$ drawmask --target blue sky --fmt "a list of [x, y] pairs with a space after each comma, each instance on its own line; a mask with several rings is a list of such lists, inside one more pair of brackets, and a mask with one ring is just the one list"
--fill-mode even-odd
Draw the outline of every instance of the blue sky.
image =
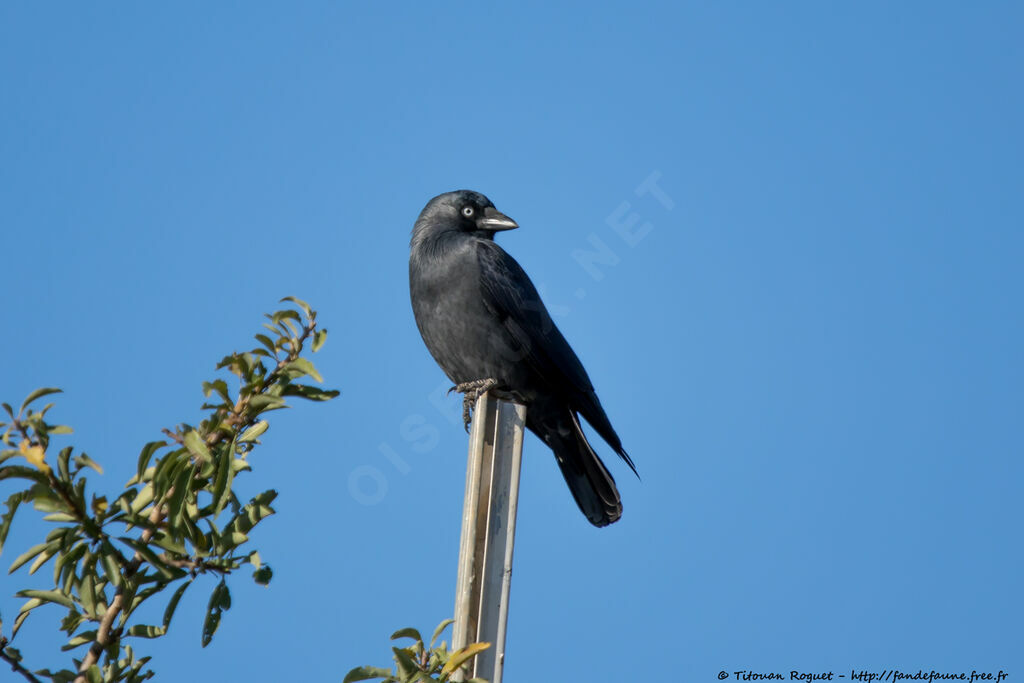
[[[0, 7], [0, 217], [4, 238], [1, 399], [14, 403], [38, 385], [64, 387], [55, 416], [77, 429], [72, 442], [107, 467], [98, 485], [115, 492], [132, 471], [140, 447], [167, 426], [199, 416], [200, 384], [225, 352], [248, 347], [264, 313], [286, 294], [310, 300], [331, 334], [317, 365], [340, 399], [276, 415], [242, 490], [279, 489], [278, 513], [254, 540], [277, 574], [269, 589], [234, 580], [235, 601], [211, 647], [199, 649], [204, 591], [187, 596], [166, 639], [143, 644], [162, 680], [339, 680], [351, 666], [389, 662], [388, 634], [408, 624], [429, 630], [452, 611], [466, 444], [457, 398], [437, 398], [445, 379], [422, 345], [408, 303], [407, 252], [411, 224], [430, 196], [463, 186], [483, 192], [523, 227], [498, 239], [531, 275], [585, 365], [643, 480], [602, 449], [623, 494], [625, 517], [609, 529], [592, 529], [576, 508], [547, 448], [531, 436], [525, 445], [506, 680], [716, 680], [719, 671], [979, 670], [1024, 675], [1020, 541], [1024, 364], [1022, 173], [1021, 7], [1013, 3], [676, 3], [630, 5], [250, 3], [4, 4]], [[30, 664], [62, 665], [55, 612], [37, 614], [17, 639]], [[1, 576], [0, 611], [13, 617], [26, 578]], [[44, 533], [21, 516], [4, 563]], [[572, 254], [601, 247], [606, 262], [588, 270]], [[611, 225], [635, 220], [628, 242]], [[636, 191], [652, 178], [662, 194]]]

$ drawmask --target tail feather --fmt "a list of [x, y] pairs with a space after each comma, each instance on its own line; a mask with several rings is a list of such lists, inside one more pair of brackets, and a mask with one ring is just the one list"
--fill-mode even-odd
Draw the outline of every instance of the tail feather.
[[[611, 424], [595, 393], [592, 390], [585, 394], [578, 394], [572, 404], [574, 409], [578, 411], [597, 432], [629, 466], [635, 475], [639, 478], [636, 467], [632, 460], [623, 447], [620, 439]], [[580, 423], [573, 415], [578, 428]]]
[[562, 473], [579, 508], [593, 525], [600, 527], [616, 522], [622, 515], [622, 504], [614, 479], [589, 443], [574, 412], [567, 409], [557, 424], [531, 425], [531, 429], [552, 448]]

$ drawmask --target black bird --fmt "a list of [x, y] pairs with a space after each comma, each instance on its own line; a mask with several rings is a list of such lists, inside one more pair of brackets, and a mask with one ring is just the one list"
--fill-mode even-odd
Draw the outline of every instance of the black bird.
[[428, 202], [415, 223], [411, 239], [410, 290], [415, 319], [428, 350], [464, 397], [464, 419], [468, 427], [469, 409], [479, 395], [487, 391], [513, 398], [527, 406], [527, 427], [551, 448], [576, 502], [591, 523], [601, 528], [620, 519], [623, 507], [613, 478], [584, 436], [578, 416], [582, 415], [636, 474], [636, 469], [605, 413], [584, 368], [555, 325], [525, 271], [493, 239], [496, 232], [519, 227], [516, 222], [497, 210], [488, 198], [477, 192], [462, 190], [439, 195]]

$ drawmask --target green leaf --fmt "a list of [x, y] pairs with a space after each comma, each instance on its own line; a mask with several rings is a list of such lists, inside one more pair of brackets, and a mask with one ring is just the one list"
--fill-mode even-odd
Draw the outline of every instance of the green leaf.
[[480, 652], [490, 647], [491, 643], [484, 642], [471, 644], [453, 653], [442, 669], [442, 675], [449, 675], [461, 667], [462, 665]]
[[[203, 534], [198, 528], [192, 519], [187, 516], [183, 517], [185, 537], [196, 547], [200, 554], [205, 554], [210, 550], [212, 542], [217, 538], [216, 532], [209, 534]], [[212, 521], [207, 516], [204, 520], [213, 528], [215, 526]]]
[[318, 372], [312, 362], [305, 358], [300, 357], [288, 363], [284, 368], [285, 372], [294, 378], [307, 375], [311, 377], [318, 382], [323, 382], [323, 378]]
[[104, 540], [101, 545], [100, 550], [100, 557], [107, 579], [115, 588], [120, 587], [122, 578], [120, 562], [119, 558], [120, 554], [108, 541]]
[[286, 296], [279, 301], [283, 302], [288, 301], [296, 304], [303, 310], [307, 317], [311, 317], [311, 308], [308, 303], [295, 297], [291, 296]]
[[61, 481], [66, 483], [71, 481], [70, 469], [69, 468], [70, 457], [73, 449], [69, 446], [60, 451], [57, 458], [58, 468], [58, 479]]
[[157, 533], [152, 538], [150, 542], [169, 552], [181, 555], [187, 554], [188, 552], [183, 541], [168, 534], [164, 533]]
[[158, 459], [151, 479], [154, 490], [154, 496], [159, 499], [166, 495], [173, 483], [181, 468], [186, 467], [190, 464], [192, 459], [187, 450], [182, 448], [167, 453]]
[[68, 651], [94, 641], [97, 635], [97, 630], [90, 630], [77, 635], [69, 640], [66, 644], [61, 647], [61, 651]]
[[184, 445], [193, 456], [204, 462], [209, 462], [212, 457], [208, 447], [196, 430], [190, 430], [185, 434], [184, 441]]
[[270, 353], [272, 355], [277, 354], [277, 349], [273, 340], [269, 339], [271, 338], [266, 335], [262, 334], [256, 334], [255, 337]]
[[47, 387], [38, 389], [30, 393], [23, 403], [19, 412], [20, 415], [32, 402], [43, 396], [58, 393], [62, 393], [62, 390], [58, 388]]
[[44, 601], [38, 598], [33, 598], [25, 602], [19, 610], [19, 614], [23, 614], [28, 612], [44, 604]]
[[313, 352], [318, 352], [325, 342], [327, 337], [327, 329], [321, 329], [314, 332], [312, 344], [311, 348]]
[[85, 616], [74, 610], [70, 610], [61, 621], [60, 630], [65, 631], [70, 637], [75, 632], [86, 618]]
[[[119, 618], [119, 626], [124, 627], [135, 610], [151, 597], [164, 589], [165, 584], [157, 583], [155, 576], [143, 572], [137, 581], [128, 581], [123, 592], [123, 602], [125, 606]], [[153, 582], [153, 584], [140, 589], [141, 582]]]
[[217, 379], [212, 382], [203, 382], [202, 387], [204, 392], [204, 396], [209, 397], [211, 392], [216, 392], [218, 395], [225, 403], [230, 405], [232, 402], [229, 395], [229, 390], [226, 382], [221, 379]]
[[32, 547], [16, 559], [9, 569], [9, 573], [12, 573], [41, 553], [43, 553], [50, 545], [50, 543], [42, 543]]
[[406, 678], [412, 677], [419, 668], [413, 656], [408, 649], [393, 647], [394, 656], [397, 666], [398, 673], [401, 677]]
[[41, 553], [38, 556], [30, 567], [28, 574], [33, 574], [60, 550], [62, 539], [56, 539], [47, 544], [47, 548]]
[[76, 522], [79, 518], [72, 514], [61, 512], [53, 512], [55, 513], [48, 514], [43, 517], [43, 521], [56, 522]]
[[103, 683], [103, 676], [100, 667], [94, 663], [86, 672], [86, 677], [87, 683]]
[[238, 439], [239, 442], [249, 442], [254, 441], [267, 430], [269, 425], [267, 421], [262, 420], [257, 422], [245, 430]]
[[229, 447], [221, 447], [218, 460], [216, 477], [212, 491], [213, 501], [213, 516], [217, 517], [224, 508], [230, 499], [232, 491], [232, 485], [235, 472], [232, 463], [237, 442], [233, 439]]
[[286, 396], [297, 396], [307, 400], [318, 401], [327, 401], [339, 396], [341, 392], [337, 390], [324, 390], [310, 385], [290, 384], [283, 388], [282, 394]]
[[88, 456], [83, 453], [75, 456], [74, 461], [79, 468], [88, 467], [94, 470], [99, 474], [103, 474], [103, 470], [101, 466], [94, 461]]
[[95, 580], [91, 572], [85, 571], [79, 587], [79, 598], [82, 608], [86, 615], [90, 616], [94, 616], [97, 611], [96, 601]]
[[358, 681], [368, 680], [380, 678], [387, 680], [393, 680], [393, 672], [389, 669], [367, 666], [357, 667], [349, 671], [343, 679], [343, 683], [354, 683]]
[[394, 632], [390, 637], [391, 640], [395, 640], [401, 638], [411, 638], [418, 642], [422, 642], [422, 638], [417, 629], [411, 627], [407, 627]]
[[276, 498], [277, 492], [272, 489], [263, 492], [252, 498], [249, 503], [242, 507], [237, 514], [227, 526], [226, 530], [237, 531], [247, 534], [256, 524], [266, 517], [274, 514], [274, 510], [270, 507], [270, 503]]
[[164, 630], [168, 629], [179, 602], [187, 589], [191, 585], [193, 580], [190, 580], [181, 584], [176, 590], [172, 596], [165, 610], [163, 618], [163, 626]]
[[178, 471], [172, 485], [173, 489], [167, 501], [167, 517], [172, 528], [179, 528], [185, 512], [185, 504], [189, 490], [189, 485], [194, 477], [195, 465], [187, 465]]
[[137, 514], [154, 501], [155, 492], [152, 483], [147, 483], [139, 492], [131, 502], [129, 509], [133, 514]]
[[63, 435], [72, 434], [73, 430], [70, 426], [66, 425], [54, 425], [49, 427], [48, 433], [52, 435]]
[[150, 625], [138, 624], [130, 627], [127, 632], [126, 635], [130, 637], [153, 638], [160, 637], [166, 633], [166, 628]]
[[12, 494], [5, 502], [6, 510], [0, 518], [0, 554], [2, 554], [3, 548], [11, 526], [15, 512], [22, 502], [27, 499], [28, 493], [23, 491]]
[[17, 465], [7, 465], [0, 468], [0, 480], [15, 478], [19, 478], [24, 479], [38, 483], [45, 487], [49, 487], [49, 482], [46, 475], [38, 469]]
[[[262, 326], [268, 330], [275, 335], [279, 336], [279, 342], [281, 338], [282, 339], [280, 330], [272, 324], [268, 323], [262, 323]], [[269, 319], [272, 317], [268, 314], [264, 315]]]
[[454, 619], [448, 618], [450, 619], [446, 619], [439, 624], [433, 633], [429, 646], [433, 650], [435, 643], [440, 635], [441, 635], [448, 626], [454, 623]]
[[202, 647], [206, 647], [211, 641], [213, 636], [218, 629], [221, 618], [222, 612], [230, 608], [231, 604], [230, 592], [223, 577], [212, 593], [208, 605], [202, 633]]
[[33, 598], [24, 603], [20, 609], [12, 628], [11, 639], [13, 639], [33, 609], [45, 603], [43, 600], [37, 598]]
[[[280, 324], [281, 322], [289, 319], [301, 323], [301, 316], [295, 310], [289, 309], [284, 309], [274, 313], [269, 317], [274, 324]], [[282, 299], [283, 302], [286, 299]]]
[[286, 407], [286, 401], [280, 397], [263, 394], [259, 394], [251, 397], [248, 402], [249, 409], [255, 414], [283, 408]]
[[137, 473], [137, 480], [142, 481], [143, 476], [154, 453], [168, 444], [164, 441], [154, 441], [146, 444], [142, 449], [138, 458]]
[[19, 597], [33, 598], [47, 602], [54, 603], [69, 608], [73, 608], [74, 604], [71, 598], [63, 593], [58, 591], [30, 590], [21, 590], [15, 594]]
[[73, 588], [72, 584], [76, 577], [77, 565], [88, 549], [89, 542], [84, 540], [76, 543], [70, 548], [58, 554], [54, 562], [54, 568], [53, 585], [60, 587], [66, 593], [70, 593]]
[[129, 537], [121, 537], [118, 539], [131, 547], [137, 552], [166, 579], [176, 579], [184, 576], [188, 573], [178, 568], [170, 566], [162, 560], [158, 556], [146, 543]]
[[279, 327], [282, 331], [283, 336], [288, 337], [290, 341], [291, 345], [295, 345], [300, 335], [299, 326], [291, 319], [299, 320], [298, 314], [293, 311], [285, 311], [281, 312], [292, 315], [282, 315], [278, 323]]
[[68, 507], [64, 500], [54, 493], [40, 485], [34, 486], [35, 492], [33, 498], [33, 507], [42, 512], [68, 512]]

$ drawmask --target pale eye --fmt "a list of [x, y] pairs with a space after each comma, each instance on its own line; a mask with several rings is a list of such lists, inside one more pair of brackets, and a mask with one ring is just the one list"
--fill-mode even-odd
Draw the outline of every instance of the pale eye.
[[467, 217], [472, 217], [475, 211], [472, 206], [467, 206], [462, 209], [462, 214]]

